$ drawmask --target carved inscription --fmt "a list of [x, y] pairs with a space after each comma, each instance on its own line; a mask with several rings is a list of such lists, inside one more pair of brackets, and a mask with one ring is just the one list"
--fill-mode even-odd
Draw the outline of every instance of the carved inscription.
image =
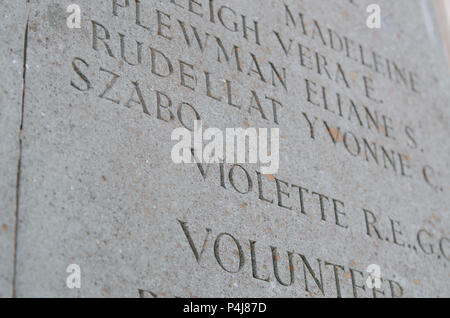
[[[380, 49], [367, 46], [348, 36], [337, 27], [331, 26], [294, 5], [294, 1], [277, 2], [279, 21], [273, 26], [247, 12], [241, 12], [222, 0], [171, 0], [157, 1], [111, 0], [105, 12], [115, 23], [92, 19], [84, 27], [89, 36], [90, 56], [73, 56], [71, 61], [72, 75], [69, 85], [78, 94], [92, 94], [116, 107], [125, 107], [131, 112], [142, 112], [149, 125], [155, 120], [173, 127], [182, 126], [193, 131], [193, 120], [204, 120], [205, 115], [195, 103], [195, 95], [206, 99], [212, 104], [208, 111], [215, 112], [221, 108], [231, 109], [236, 117], [271, 126], [288, 127], [291, 118], [286, 113], [293, 110], [300, 124], [297, 137], [319, 147], [332, 149], [342, 161], [348, 161], [356, 168], [376, 178], [389, 175], [399, 182], [417, 181], [437, 193], [445, 192], [438, 169], [423, 160], [427, 151], [427, 140], [421, 137], [419, 123], [395, 117], [390, 110], [399, 105], [389, 105], [390, 92], [378, 83], [388, 83], [390, 87], [425, 103], [422, 97], [431, 80], [422, 75], [420, 67], [390, 57]], [[339, 236], [357, 232], [374, 247], [407, 251], [421, 257], [433, 258], [445, 268], [450, 258], [450, 238], [446, 232], [414, 225], [404, 226], [406, 219], [392, 218], [389, 211], [378, 211], [373, 207], [355, 205], [340, 197], [338, 189], [333, 193], [305, 183], [300, 176], [292, 175], [281, 167], [279, 176], [263, 175], [255, 166], [234, 164], [203, 164], [199, 163], [185, 167], [198, 173], [195, 182], [219, 184], [217, 191], [232, 191], [248, 201], [255, 201], [271, 207], [288, 218], [308, 219], [315, 226], [330, 225], [337, 228]], [[369, 274], [364, 270], [342, 265], [336, 260], [327, 260], [273, 246], [262, 246], [250, 237], [238, 237], [230, 231], [206, 227], [193, 233], [190, 220], [176, 220], [190, 249], [190, 254], [201, 270], [203, 257], [213, 257], [219, 269], [232, 275], [246, 271], [250, 279], [276, 283], [284, 287], [301, 288], [310, 296], [345, 296], [401, 297], [406, 290], [395, 278], [381, 277], [382, 288], [369, 289], [365, 284]], [[271, 259], [271, 267], [262, 269], [259, 257]], [[235, 250], [232, 260], [222, 252], [225, 245]], [[363, 10], [350, 0], [345, 3], [349, 10]], [[348, 284], [352, 295], [343, 295], [342, 284]], [[154, 292], [140, 290], [138, 295], [156, 297]], [[333, 286], [327, 285], [323, 275], [332, 275]], [[130, 30], [115, 28], [116, 23], [126, 23]], [[166, 87], [175, 87], [184, 93], [180, 94]], [[180, 57], [179, 50], [188, 51], [188, 55]], [[215, 67], [206, 67], [202, 60]]]

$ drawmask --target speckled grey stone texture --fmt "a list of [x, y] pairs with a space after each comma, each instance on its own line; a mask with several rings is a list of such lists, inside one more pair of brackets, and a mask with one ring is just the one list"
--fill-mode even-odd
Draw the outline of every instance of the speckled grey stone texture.
[[[82, 14], [81, 29], [68, 29], [65, 8], [74, 1], [33, 0], [31, 6], [29, 29], [18, 237], [17, 241], [16, 296], [73, 297], [132, 297], [145, 296], [174, 297], [355, 297], [371, 297], [373, 292], [364, 286], [367, 265], [379, 264], [384, 281], [378, 297], [398, 295], [413, 297], [450, 297], [449, 277], [450, 179], [449, 74], [432, 6], [413, 0], [381, 1], [383, 24], [379, 31], [366, 28], [366, 1], [286, 1], [296, 19], [302, 11], [307, 29], [317, 20], [327, 37], [327, 27], [417, 74], [417, 92], [371, 70], [327, 46], [303, 33], [298, 19], [296, 28], [287, 24], [283, 1], [215, 1], [215, 23], [211, 23], [206, 0], [202, 10], [194, 3], [192, 11], [203, 11], [203, 16], [188, 11], [187, 0], [141, 1], [140, 27], [137, 22], [134, 0], [127, 9], [119, 5], [114, 16], [112, 0], [78, 1]], [[205, 179], [195, 164], [174, 164], [171, 159], [171, 132], [181, 125], [177, 111], [181, 103], [184, 122], [193, 117], [187, 102], [194, 107], [207, 127], [280, 127], [280, 168], [277, 174], [262, 177], [259, 183], [256, 165], [244, 164], [253, 186], [249, 194], [241, 194], [230, 185], [229, 164], [224, 165], [225, 189], [221, 184], [219, 166], [211, 166]], [[321, 85], [326, 87], [331, 108], [336, 93], [391, 118], [392, 133], [381, 127], [369, 129], [347, 113], [343, 117], [307, 102], [305, 78], [316, 83], [316, 100], [320, 100]], [[352, 143], [351, 135], [338, 136], [335, 146], [322, 122], [340, 129], [395, 150], [395, 172], [382, 158], [378, 164], [361, 154], [353, 156], [344, 148], [344, 142]], [[323, 69], [321, 74], [299, 65], [298, 43], [328, 58], [331, 81]], [[217, 60], [216, 35], [231, 53], [234, 44], [239, 47], [243, 71], [238, 71], [231, 55], [229, 65], [222, 54]], [[81, 268], [81, 289], [66, 288], [67, 265], [78, 264]], [[192, 35], [192, 24], [202, 40], [209, 32], [209, 47], [202, 53], [194, 37], [187, 46], [181, 25]], [[216, 11], [225, 3], [231, 9], [223, 9], [223, 18], [229, 22], [235, 11], [238, 32], [233, 32], [221, 25]], [[167, 77], [152, 74], [152, 51], [156, 56], [158, 73], [167, 72], [161, 52], [173, 63], [173, 74]], [[248, 23], [258, 22], [261, 45], [256, 44], [253, 32], [242, 33], [242, 14]], [[286, 90], [272, 75], [269, 62], [286, 69]], [[234, 186], [244, 192], [247, 182], [242, 169], [234, 168]], [[374, 96], [384, 102], [373, 102], [365, 96], [363, 75], [372, 80]], [[254, 108], [247, 110], [253, 91], [259, 96], [266, 119]], [[307, 270], [305, 258], [315, 273], [323, 272], [323, 294]], [[287, 57], [272, 31], [278, 31], [286, 45], [291, 37], [294, 43]], [[166, 107], [166, 94], [172, 100], [173, 121], [163, 106], [158, 117], [157, 96]], [[233, 100], [241, 109], [227, 105], [226, 79], [234, 85]], [[345, 71], [350, 88], [335, 79], [337, 61]], [[276, 123], [268, 96], [282, 101]], [[211, 95], [223, 97], [220, 102], [207, 95], [205, 72], [212, 75]], [[318, 118], [313, 140], [305, 115]], [[250, 52], [263, 69], [264, 81], [255, 73]], [[401, 176], [400, 162], [409, 163], [411, 177]], [[303, 214], [299, 202], [298, 187], [306, 188]], [[142, 64], [135, 66], [136, 52], [137, 45], [142, 45]], [[365, 223], [371, 215], [377, 217], [377, 232]], [[325, 197], [323, 217], [315, 192]], [[181, 86], [180, 67], [197, 78], [185, 77]], [[126, 60], [121, 57], [121, 36], [125, 38]], [[94, 39], [94, 31], [109, 44], [110, 52], [101, 39]], [[294, 271], [294, 282], [289, 284], [289, 268]], [[274, 263], [278, 264], [279, 278], [274, 273]], [[292, 267], [288, 263], [288, 251], [292, 253]], [[425, 165], [429, 183], [422, 177]], [[332, 263], [336, 265], [339, 291]], [[231, 236], [240, 243], [240, 252]], [[141, 95], [147, 111], [139, 103]], [[266, 200], [261, 200], [261, 184]]]
[[16, 186], [19, 151], [19, 138], [22, 94], [24, 36], [26, 20], [26, 1], [11, 1], [1, 0], [0, 5], [2, 9], [2, 17], [0, 37], [0, 63], [1, 67], [0, 78], [0, 177], [0, 278], [0, 297], [10, 297], [12, 292], [14, 242], [16, 197]]

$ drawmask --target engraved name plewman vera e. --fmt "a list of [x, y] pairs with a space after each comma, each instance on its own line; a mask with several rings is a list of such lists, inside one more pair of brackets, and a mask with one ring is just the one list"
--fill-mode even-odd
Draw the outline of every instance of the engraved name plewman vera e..
[[[110, 13], [113, 19], [134, 22], [132, 26], [149, 35], [145, 38], [139, 38], [96, 19], [85, 20], [82, 29], [88, 29], [92, 56], [73, 56], [72, 61], [73, 76], [69, 85], [80, 94], [93, 94], [119, 107], [126, 107], [131, 112], [142, 111], [148, 121], [157, 120], [174, 128], [181, 126], [193, 132], [193, 120], [203, 120], [197, 105], [164, 88], [174, 84], [186, 93], [204, 97], [211, 102], [210, 112], [222, 106], [233, 110], [237, 117], [280, 129], [281, 137], [289, 119], [282, 114], [288, 109], [295, 109], [301, 124], [298, 136], [334, 150], [341, 157], [376, 177], [386, 171], [399, 180], [417, 180], [438, 193], [444, 192], [438, 172], [430, 163], [420, 161], [427, 149], [427, 140], [418, 140], [414, 122], [404, 122], [380, 111], [377, 106], [385, 103], [382, 97], [389, 93], [377, 90], [377, 81], [384, 81], [405, 93], [419, 96], [430, 85], [417, 67], [403, 64], [339, 32], [297, 8], [279, 1], [279, 9], [284, 18], [268, 32], [264, 21], [250, 16], [220, 0], [162, 0], [165, 6], [151, 5], [145, 1], [111, 0]], [[291, 175], [284, 179], [282, 166], [279, 176], [266, 175], [251, 165], [221, 163], [210, 165], [198, 162], [192, 167], [198, 171], [204, 183], [218, 180], [223, 191], [235, 191], [248, 201], [256, 200], [287, 212], [286, 218], [311, 218], [315, 224], [332, 224], [345, 234], [358, 225], [367, 239], [386, 248], [404, 249], [423, 257], [432, 257], [445, 267], [450, 257], [450, 238], [444, 233], [419, 227], [405, 230], [403, 220], [391, 218], [388, 211], [377, 211], [367, 206], [355, 206], [332, 194], [303, 183], [300, 176]], [[272, 246], [268, 247], [273, 256], [273, 274], [261, 274], [257, 266], [254, 241], [250, 238], [238, 238], [228, 232], [216, 233], [205, 226], [205, 240], [193, 239], [188, 220], [174, 220], [185, 235], [195, 261], [200, 264], [204, 245], [215, 236], [213, 242], [214, 255], [220, 268], [230, 273], [240, 272], [245, 262], [251, 262], [252, 278], [268, 282], [274, 279], [284, 286], [294, 284], [296, 274], [293, 266], [288, 266], [289, 280], [283, 280], [279, 274], [278, 249]], [[308, 274], [312, 278], [319, 294], [326, 294], [320, 277], [323, 270], [331, 270], [335, 276], [334, 294], [342, 297], [339, 278], [346, 268], [334, 262], [303, 255], [301, 251], [287, 252], [288, 263], [298, 256], [303, 264], [304, 289], [309, 292]], [[183, 47], [192, 56], [206, 59], [215, 65], [214, 70], [199, 67], [187, 57], [175, 58], [171, 51], [158, 46], [158, 41]], [[233, 241], [238, 251], [236, 267], [226, 267], [221, 260], [220, 245], [225, 238]], [[373, 290], [373, 296], [383, 294], [395, 297], [404, 294], [400, 282], [385, 277], [383, 290]], [[365, 271], [349, 267], [354, 297], [364, 290]], [[131, 79], [119, 70], [125, 66], [141, 76]], [[173, 18], [173, 11], [184, 13], [187, 19]], [[244, 251], [243, 240], [250, 242], [248, 251]], [[356, 10], [358, 5], [349, 0], [347, 5]], [[223, 70], [232, 71], [232, 76], [222, 76]], [[114, 60], [122, 67], [109, 67]], [[295, 93], [300, 91], [305, 100], [300, 100]], [[277, 45], [266, 46], [268, 39]], [[268, 195], [268, 189], [274, 190], [275, 195]], [[240, 39], [235, 44], [230, 38]], [[234, 35], [225, 39], [223, 34]], [[240, 85], [244, 80], [250, 85]]]

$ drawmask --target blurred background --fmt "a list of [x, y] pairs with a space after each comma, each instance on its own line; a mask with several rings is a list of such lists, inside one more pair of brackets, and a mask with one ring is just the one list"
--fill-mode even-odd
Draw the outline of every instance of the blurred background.
[[440, 24], [441, 30], [441, 32], [446, 49], [448, 63], [450, 69], [450, 0], [435, 0], [435, 4], [436, 6]]

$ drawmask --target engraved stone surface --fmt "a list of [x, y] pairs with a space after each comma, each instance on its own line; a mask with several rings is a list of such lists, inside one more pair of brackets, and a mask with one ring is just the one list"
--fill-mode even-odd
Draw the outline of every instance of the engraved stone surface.
[[16, 186], [18, 166], [21, 107], [23, 70], [23, 55], [26, 15], [26, 3], [22, 1], [15, 2], [7, 1], [1, 1], [2, 11], [2, 18], [0, 38], [0, 64], [1, 68], [0, 77], [0, 176], [0, 270], [0, 297], [10, 297], [12, 292], [14, 245], [15, 217], [16, 205]]
[[[450, 215], [449, 73], [432, 3], [418, 0], [379, 1], [383, 23], [379, 30], [366, 27], [367, 6], [374, 1], [142, 0], [31, 1], [29, 18], [19, 198], [15, 292], [16, 296], [103, 297], [450, 297]], [[194, 119], [201, 119], [205, 128], [280, 128], [279, 172], [264, 175], [256, 163], [176, 164], [171, 158], [173, 130], [180, 127], [192, 128]], [[68, 28], [66, 7], [76, 2], [81, 10], [81, 28]], [[81, 288], [68, 288], [66, 268], [73, 263], [80, 267]], [[8, 219], [14, 203], [14, 182], [9, 182], [1, 197]], [[17, 112], [6, 110], [14, 119], [2, 133], [11, 136], [9, 144], [17, 148]], [[368, 270], [374, 266], [381, 271], [380, 285], [371, 290]], [[20, 106], [16, 94], [11, 102], [2, 91], [2, 114], [7, 104]], [[7, 85], [20, 93], [20, 83]], [[2, 278], [0, 291], [9, 284]], [[2, 56], [2, 65], [12, 64]]]

